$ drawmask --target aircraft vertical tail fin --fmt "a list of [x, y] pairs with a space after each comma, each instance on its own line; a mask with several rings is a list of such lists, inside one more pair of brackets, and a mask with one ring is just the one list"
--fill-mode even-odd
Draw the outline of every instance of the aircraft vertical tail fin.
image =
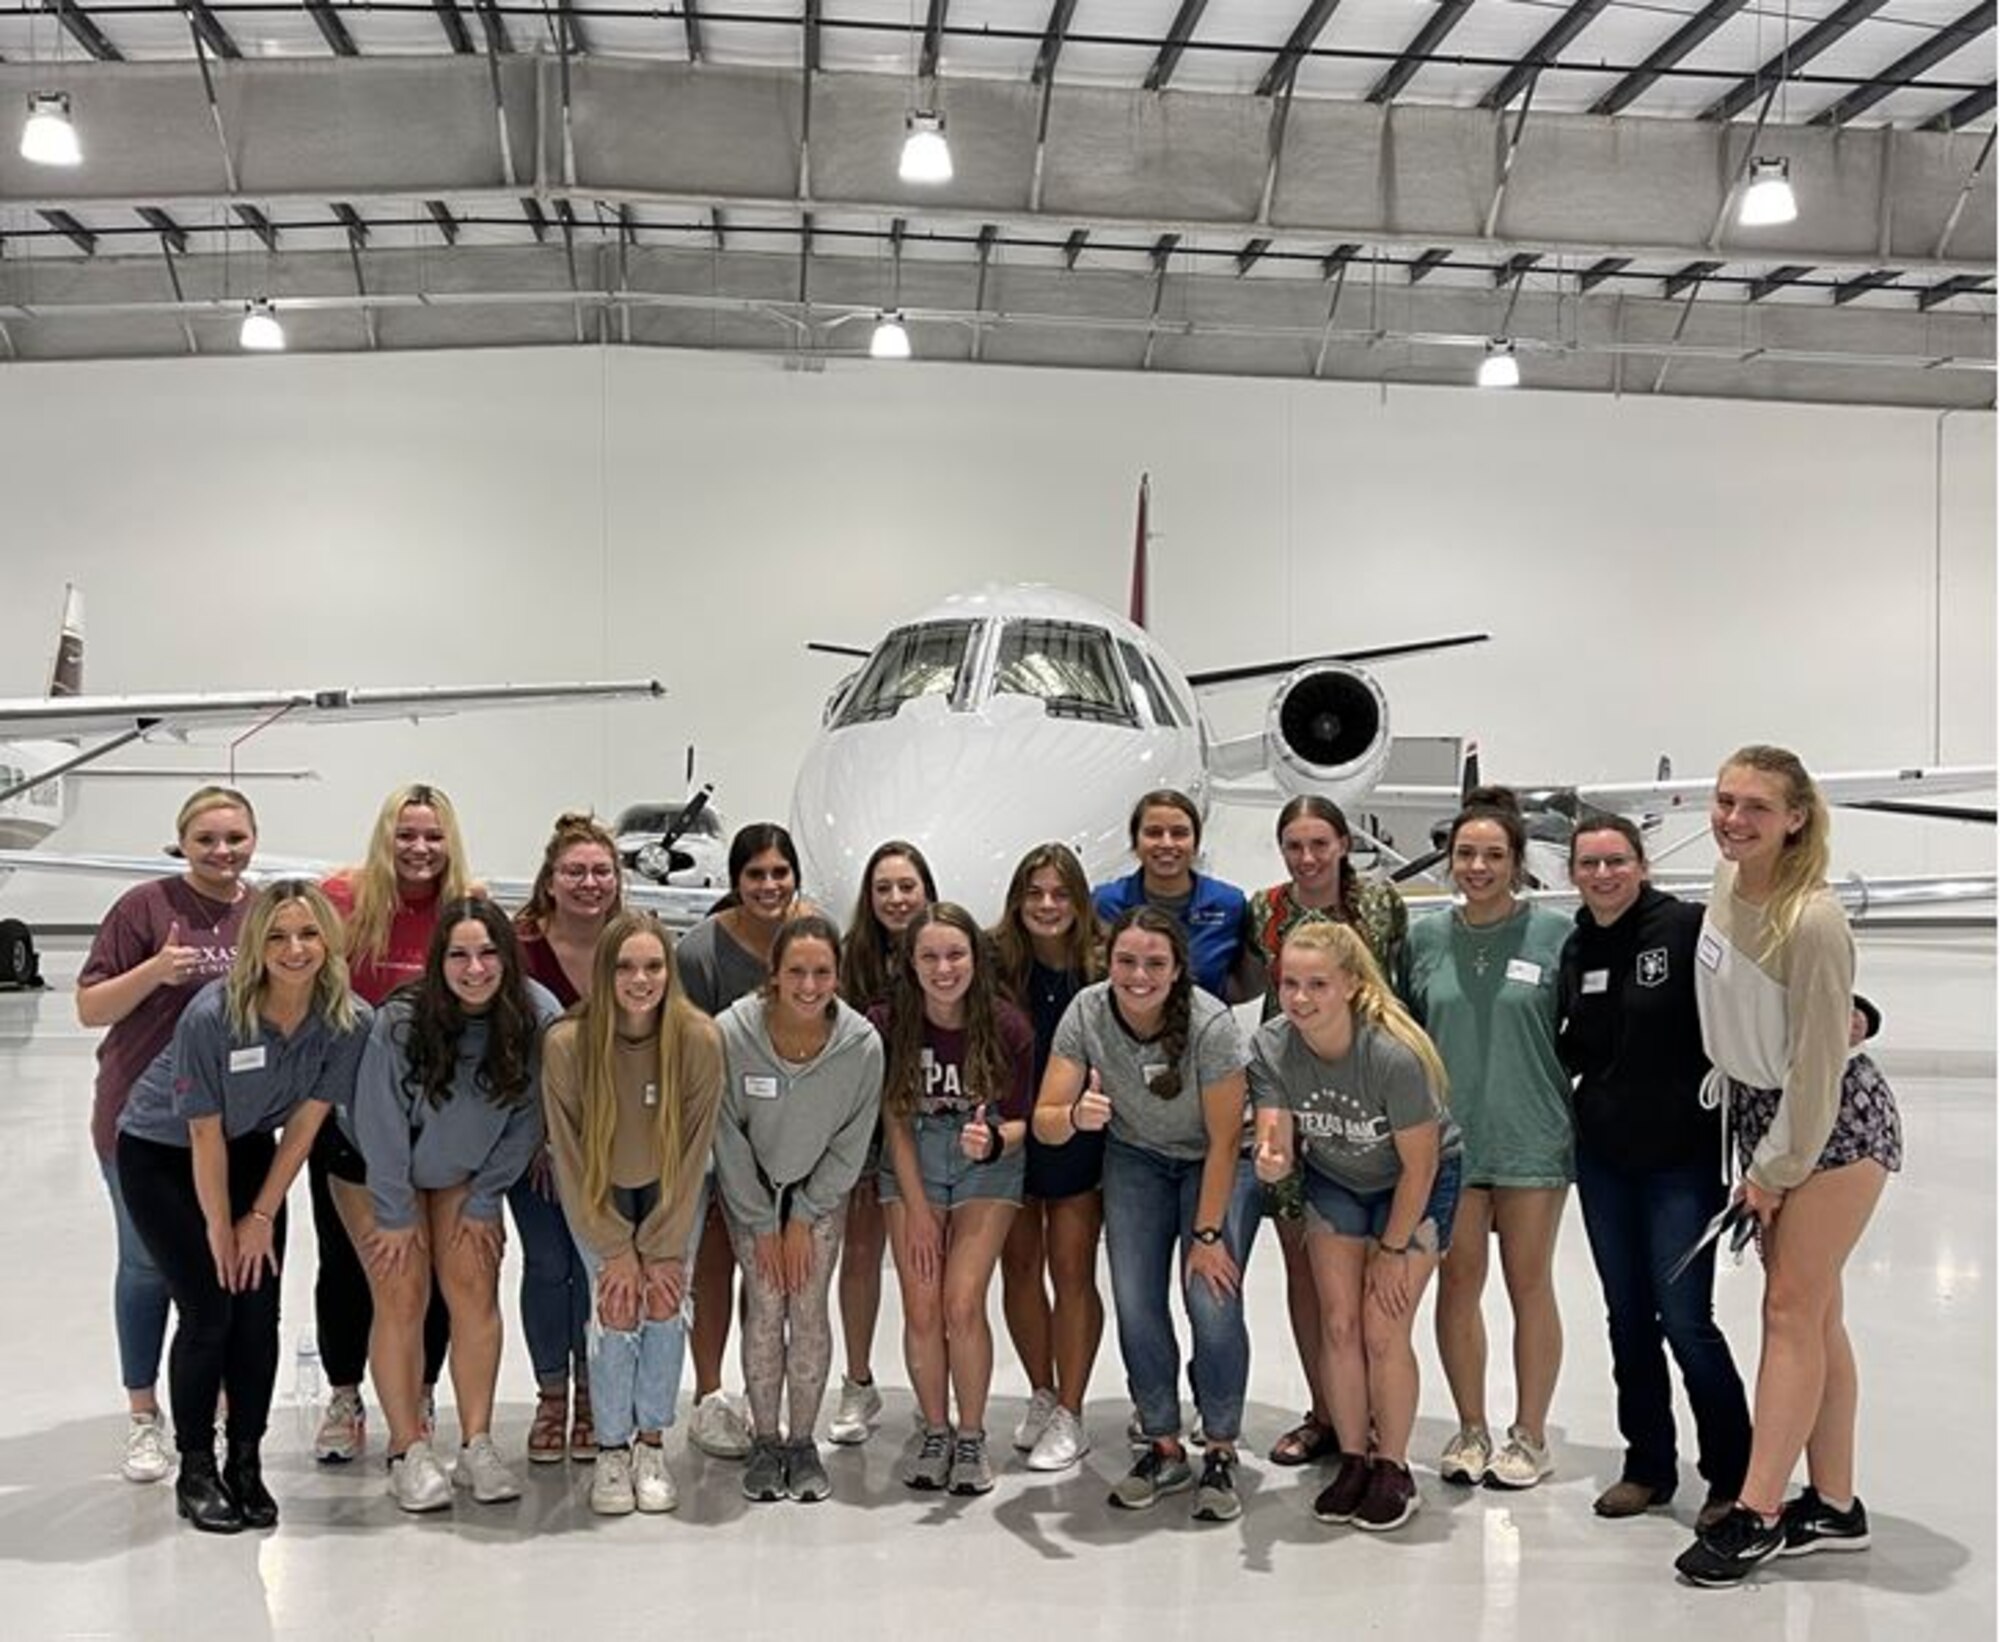
[[52, 698], [75, 696], [82, 694], [83, 676], [83, 597], [73, 584], [66, 584], [59, 640], [51, 670], [47, 693]]
[[1469, 800], [1471, 794], [1481, 785], [1479, 748], [1476, 740], [1468, 740], [1465, 747], [1460, 794], [1462, 803]]
[[1133, 624], [1143, 629], [1147, 624], [1147, 605], [1149, 474], [1142, 474], [1138, 495], [1135, 536], [1128, 615]]

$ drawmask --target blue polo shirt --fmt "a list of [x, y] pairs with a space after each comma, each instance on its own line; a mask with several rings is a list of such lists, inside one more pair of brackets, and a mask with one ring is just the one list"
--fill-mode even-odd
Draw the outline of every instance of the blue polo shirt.
[[253, 1041], [239, 1044], [228, 1025], [225, 978], [210, 982], [182, 1012], [172, 1040], [136, 1084], [120, 1118], [119, 1129], [140, 1139], [177, 1147], [188, 1147], [190, 1119], [220, 1115], [226, 1139], [280, 1128], [300, 1103], [311, 1099], [336, 1106], [350, 1102], [369, 1027], [369, 1009], [355, 999], [356, 1026], [343, 1035], [315, 1011], [288, 1037], [260, 1018]]
[[[1196, 985], [1220, 999], [1226, 999], [1228, 981], [1242, 950], [1246, 908], [1245, 892], [1230, 883], [1198, 874], [1191, 874], [1193, 889], [1184, 909], [1159, 906], [1179, 921], [1189, 941], [1191, 975]], [[1144, 888], [1143, 871], [1094, 887], [1092, 904], [1106, 928], [1130, 908], [1151, 904]]]

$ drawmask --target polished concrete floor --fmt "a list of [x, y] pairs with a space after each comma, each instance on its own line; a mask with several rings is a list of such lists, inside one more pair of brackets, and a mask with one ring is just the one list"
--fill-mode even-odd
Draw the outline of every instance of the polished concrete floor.
[[[326, 1638], [689, 1634], [869, 1641], [930, 1631], [957, 1639], [1265, 1635], [1638, 1639], [1713, 1634], [1823, 1642], [1995, 1635], [1995, 1125], [1991, 935], [1863, 948], [1865, 981], [1890, 1018], [1881, 1058], [1900, 1090], [1909, 1157], [1848, 1272], [1848, 1313], [1863, 1370], [1862, 1485], [1876, 1528], [1870, 1553], [1774, 1564], [1744, 1589], [1708, 1593], [1678, 1585], [1670, 1570], [1701, 1488], [1690, 1470], [1673, 1515], [1603, 1524], [1588, 1507], [1618, 1465], [1600, 1301], [1573, 1208], [1558, 1254], [1569, 1349], [1553, 1421], [1557, 1477], [1530, 1495], [1444, 1490], [1430, 1469], [1450, 1412], [1423, 1323], [1426, 1392], [1416, 1448], [1425, 1510], [1407, 1530], [1384, 1539], [1316, 1524], [1308, 1510], [1318, 1479], [1256, 1463], [1246, 1467], [1246, 1515], [1230, 1526], [1194, 1526], [1180, 1497], [1137, 1519], [1111, 1514], [1104, 1490], [1125, 1461], [1123, 1380], [1108, 1338], [1088, 1416], [1097, 1448], [1078, 1473], [1050, 1479], [1006, 1465], [995, 1493], [975, 1502], [908, 1495], [891, 1475], [910, 1400], [896, 1391], [883, 1432], [865, 1449], [831, 1452], [835, 1500], [817, 1507], [747, 1505], [733, 1468], [668, 1445], [684, 1502], [671, 1518], [593, 1519], [582, 1499], [586, 1467], [533, 1468], [520, 1503], [406, 1520], [385, 1499], [377, 1463], [317, 1469], [306, 1454], [309, 1414], [289, 1401], [295, 1338], [309, 1323], [310, 1231], [294, 1225], [280, 1398], [266, 1464], [285, 1519], [271, 1534], [208, 1540], [178, 1525], [167, 1486], [132, 1487], [115, 1474], [123, 1427], [108, 1309], [111, 1223], [86, 1137], [92, 1036], [75, 1026], [68, 986], [76, 955], [54, 953], [48, 993], [1, 997], [0, 1315], [7, 1319], [0, 1402], [0, 1636]], [[1262, 1450], [1294, 1416], [1299, 1396], [1274, 1246], [1263, 1241], [1248, 1282], [1254, 1348], [1247, 1444]], [[1747, 1372], [1754, 1364], [1758, 1274], [1748, 1266], [1723, 1273], [1718, 1302]], [[531, 1375], [511, 1324], [499, 1439], [517, 1457], [525, 1436]], [[1026, 1388], [1002, 1338], [994, 1428], [1011, 1427]], [[880, 1336], [884, 1382], [900, 1387], [893, 1277]], [[1505, 1362], [1495, 1360], [1494, 1408], [1508, 1406]]]

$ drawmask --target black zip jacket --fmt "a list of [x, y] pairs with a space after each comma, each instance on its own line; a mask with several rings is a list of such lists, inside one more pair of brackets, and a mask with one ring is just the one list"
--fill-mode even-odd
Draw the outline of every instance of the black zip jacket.
[[1561, 960], [1559, 1054], [1577, 1083], [1574, 1100], [1578, 1145], [1603, 1162], [1633, 1172], [1697, 1164], [1716, 1164], [1721, 1155], [1720, 1115], [1700, 1108], [1697, 1090], [1708, 1067], [1696, 1004], [1694, 970], [1703, 910], [1645, 884], [1637, 901], [1610, 926], [1600, 926], [1588, 908], [1580, 909]]

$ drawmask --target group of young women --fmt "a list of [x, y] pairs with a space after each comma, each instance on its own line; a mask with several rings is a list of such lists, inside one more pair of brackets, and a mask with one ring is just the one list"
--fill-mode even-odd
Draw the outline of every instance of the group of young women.
[[[1840, 1270], [1900, 1153], [1892, 1100], [1845, 1061], [1853, 962], [1844, 919], [1826, 887], [1827, 810], [1795, 757], [1751, 746], [1720, 772], [1712, 821], [1722, 861], [1706, 914], [1648, 886], [1641, 834], [1617, 817], [1586, 817], [1572, 839], [1575, 923], [1522, 897], [1526, 831], [1509, 794], [1475, 792], [1448, 830], [1457, 907], [1410, 923], [1394, 890], [1358, 878], [1339, 807], [1302, 796], [1277, 819], [1287, 881], [1251, 896], [1195, 870], [1201, 815], [1180, 792], [1147, 793], [1130, 817], [1138, 872], [1092, 890], [1073, 852], [1049, 843], [1021, 860], [993, 931], [940, 895], [919, 847], [891, 840], [871, 855], [845, 937], [803, 897], [792, 839], [768, 822], [736, 834], [725, 902], [677, 946], [653, 919], [623, 909], [614, 843], [588, 816], [559, 818], [528, 905], [510, 919], [470, 880], [450, 803], [432, 787], [391, 794], [364, 866], [319, 886], [290, 879], [244, 894], [256, 820], [240, 793], [204, 788], [180, 815], [186, 875], [130, 891], [107, 917], [78, 984], [79, 1015], [106, 1027], [93, 1125], [119, 1225], [118, 1334], [132, 1416], [125, 1474], [147, 1481], [170, 1469], [153, 1390], [170, 1297], [181, 1313], [169, 1370], [181, 1513], [221, 1532], [277, 1520], [257, 1459], [275, 1368], [286, 1187], [309, 1158], [321, 1255], [317, 1323], [334, 1391], [315, 1448], [328, 1461], [361, 1452], [363, 1358], [387, 1419], [391, 1493], [412, 1512], [520, 1492], [493, 1440], [504, 1200], [524, 1243], [522, 1314], [539, 1387], [528, 1458], [590, 1460], [595, 1511], [671, 1511], [677, 1491], [662, 1448], [693, 1332], [696, 1446], [741, 1460], [749, 1499], [816, 1501], [831, 1490], [814, 1432], [832, 1369], [836, 1272], [846, 1358], [829, 1440], [866, 1442], [882, 1417], [872, 1358], [885, 1238], [901, 1288], [904, 1355], [918, 1410], [899, 1474], [913, 1490], [987, 1493], [992, 1274], [1032, 1397], [1011, 1439], [1032, 1471], [1066, 1470], [1089, 1450], [1083, 1407], [1104, 1324], [1096, 1246], [1104, 1241], [1137, 1455], [1109, 1502], [1130, 1511], [1192, 1489], [1197, 1520], [1234, 1519], [1249, 1351], [1242, 1286], [1260, 1220], [1276, 1220], [1308, 1412], [1271, 1450], [1273, 1464], [1329, 1463], [1318, 1518], [1388, 1531], [1419, 1508], [1407, 1452], [1419, 1397], [1412, 1324], [1438, 1272], [1437, 1335], [1458, 1426], [1437, 1467], [1444, 1481], [1530, 1488], [1552, 1472], [1547, 1424], [1563, 1346], [1552, 1253], [1573, 1177], [1607, 1298], [1626, 1467], [1595, 1508], [1613, 1518], [1666, 1504], [1678, 1478], [1663, 1340], [1688, 1382], [1709, 1496], [1683, 1575], [1725, 1584], [1769, 1555], [1865, 1545], [1867, 1517], [1853, 1491], [1854, 1361], [1840, 1322]], [[1712, 1249], [1675, 1283], [1665, 1272], [1721, 1204], [1725, 1122], [1767, 1267], [1764, 1342], [1753, 1413], [1711, 1311]], [[1495, 1241], [1513, 1318], [1515, 1413], [1497, 1444], [1487, 1421], [1482, 1293]], [[449, 1472], [432, 1447], [440, 1359], [453, 1373], [461, 1447]], [[1192, 1328], [1186, 1366], [1202, 1451], [1198, 1476], [1185, 1442], [1174, 1289]], [[720, 1386], [728, 1333], [740, 1311], [747, 1420]], [[227, 1388], [227, 1464], [216, 1466], [215, 1408]], [[1244, 1034], [1230, 1005], [1262, 999], [1262, 1025]], [[1782, 1498], [1802, 1450], [1811, 1486]]]

